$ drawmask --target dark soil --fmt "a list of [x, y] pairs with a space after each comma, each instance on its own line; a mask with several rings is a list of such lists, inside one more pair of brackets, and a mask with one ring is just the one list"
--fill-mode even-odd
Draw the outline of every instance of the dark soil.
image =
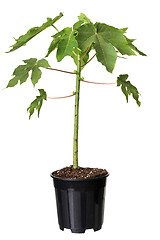
[[53, 176], [61, 178], [70, 179], [87, 179], [96, 178], [108, 174], [107, 170], [103, 169], [95, 168], [91, 168], [85, 167], [87, 168], [78, 167], [78, 169], [74, 169], [72, 165], [71, 166], [63, 168], [59, 170], [53, 172], [52, 175]]

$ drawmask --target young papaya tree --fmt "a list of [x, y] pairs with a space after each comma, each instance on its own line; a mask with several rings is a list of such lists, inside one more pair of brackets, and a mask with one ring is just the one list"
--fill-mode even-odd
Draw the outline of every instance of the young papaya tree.
[[[37, 84], [42, 75], [42, 68], [59, 71], [76, 75], [76, 88], [73, 94], [64, 97], [74, 96], [75, 98], [74, 134], [73, 143], [73, 168], [78, 168], [78, 135], [79, 105], [80, 83], [82, 81], [89, 82], [82, 78], [81, 73], [88, 63], [96, 56], [98, 62], [100, 62], [106, 69], [110, 73], [112, 73], [116, 63], [117, 57], [130, 56], [136, 56], [136, 53], [146, 57], [146, 54], [142, 52], [133, 44], [134, 40], [126, 37], [127, 28], [120, 29], [100, 22], [92, 23], [90, 19], [85, 14], [81, 13], [76, 23], [71, 27], [66, 27], [60, 31], [56, 28], [55, 23], [64, 15], [61, 13], [54, 18], [47, 18], [47, 21], [39, 27], [34, 27], [27, 31], [28, 32], [17, 39], [15, 39], [15, 43], [8, 52], [12, 52], [23, 46], [34, 37], [49, 27], [53, 27], [56, 32], [52, 37], [52, 40], [44, 58], [37, 60], [37, 58], [31, 58], [23, 61], [23, 64], [18, 66], [13, 73], [13, 77], [8, 84], [6, 88], [13, 87], [19, 83], [22, 84], [30, 77], [33, 87]], [[129, 95], [132, 95], [139, 107], [141, 104], [139, 98], [139, 93], [137, 89], [128, 79], [128, 74], [122, 74], [117, 77], [117, 86], [120, 87], [128, 102]], [[73, 60], [76, 66], [76, 70], [72, 72], [52, 68], [46, 59], [56, 49], [56, 58], [58, 62], [62, 61], [66, 56], [70, 56]], [[44, 89], [38, 89], [39, 94], [27, 109], [29, 113], [29, 120], [36, 109], [38, 113], [38, 118], [44, 100], [47, 100], [47, 95]], [[90, 59], [90, 52], [94, 50], [94, 54]], [[96, 83], [98, 84], [109, 84], [107, 83]], [[96, 82], [90, 82], [88, 83], [94, 83]]]

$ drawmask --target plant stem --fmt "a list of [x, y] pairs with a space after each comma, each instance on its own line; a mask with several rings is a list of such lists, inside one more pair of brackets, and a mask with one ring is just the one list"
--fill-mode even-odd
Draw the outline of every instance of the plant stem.
[[81, 70], [80, 54], [79, 56], [78, 54], [77, 72], [76, 75], [76, 86], [75, 103], [75, 108], [74, 125], [74, 130], [73, 147], [73, 168], [78, 168], [78, 135], [79, 119], [79, 102], [80, 86]]
[[55, 29], [58, 33], [60, 31], [55, 27], [56, 26], [52, 24], [52, 25]]

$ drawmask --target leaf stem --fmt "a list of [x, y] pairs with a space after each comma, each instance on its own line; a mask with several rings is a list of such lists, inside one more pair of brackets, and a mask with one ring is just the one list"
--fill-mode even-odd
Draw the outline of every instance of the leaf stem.
[[71, 97], [75, 95], [76, 94], [74, 94], [70, 95], [61, 97], [48, 97], [48, 99], [59, 99]]
[[81, 68], [82, 68], [88, 64], [96, 55], [95, 53], [88, 61], [87, 63], [81, 66]]
[[80, 59], [79, 61], [81, 62], [82, 60], [88, 52], [92, 44], [93, 43], [91, 43], [83, 55]]
[[[110, 83], [104, 83], [96, 82], [92, 82], [84, 80], [79, 80], [86, 83], [97, 84], [111, 85], [116, 84], [116, 82]], [[71, 97], [75, 95], [76, 95], [76, 93], [71, 95], [60, 97], [48, 97], [48, 99], [59, 99]]]
[[72, 74], [77, 74], [75, 72], [71, 72], [63, 70], [51, 68], [47, 67], [49, 68], [46, 68], [46, 69], [58, 71], [65, 73]]
[[108, 85], [117, 84], [115, 82], [111, 83], [105, 83], [97, 82], [93, 82], [84, 80], [80, 80], [83, 82], [95, 84], [101, 84]]
[[55, 29], [58, 33], [60, 31], [55, 27], [56, 26], [52, 24], [52, 25]]

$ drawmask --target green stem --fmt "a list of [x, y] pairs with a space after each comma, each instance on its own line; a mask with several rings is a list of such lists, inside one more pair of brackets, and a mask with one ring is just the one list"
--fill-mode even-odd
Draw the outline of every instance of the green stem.
[[52, 25], [55, 29], [58, 33], [60, 31], [55, 27], [56, 26], [52, 24]]
[[77, 71], [76, 76], [76, 86], [75, 103], [75, 108], [74, 125], [74, 130], [73, 147], [73, 168], [78, 168], [78, 135], [79, 119], [79, 102], [80, 86], [81, 71], [81, 67], [80, 56], [78, 55]]

